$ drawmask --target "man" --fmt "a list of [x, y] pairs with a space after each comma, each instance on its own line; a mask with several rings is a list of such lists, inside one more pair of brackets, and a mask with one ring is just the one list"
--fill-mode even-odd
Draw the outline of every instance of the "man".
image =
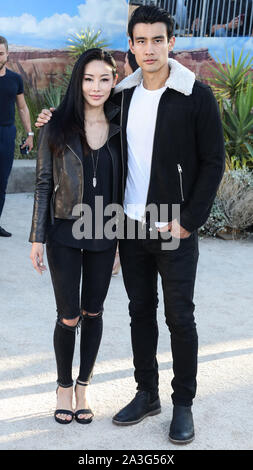
[[184, 35], [185, 33], [185, 29], [187, 26], [187, 18], [188, 20], [187, 13], [187, 1], [185, 0], [177, 0], [177, 1], [174, 7], [175, 11], [174, 18], [176, 25], [176, 33], [179, 35]]
[[[192, 72], [173, 59], [168, 59], [168, 52], [174, 48], [173, 22], [166, 11], [152, 6], [144, 6], [135, 10], [131, 17], [128, 28], [130, 49], [135, 55], [139, 68], [135, 73], [126, 78], [116, 87], [114, 100], [121, 104], [122, 151], [125, 168], [125, 192], [124, 207], [127, 228], [129, 222], [133, 223], [137, 233], [143, 229], [147, 238], [131, 237], [120, 240], [120, 254], [123, 277], [129, 300], [129, 311], [131, 319], [131, 334], [135, 372], [138, 392], [132, 401], [113, 417], [113, 423], [119, 425], [136, 424], [148, 416], [158, 414], [161, 410], [159, 395], [157, 352], [158, 328], [156, 316], [158, 303], [157, 286], [158, 271], [162, 280], [166, 322], [170, 331], [174, 376], [172, 383], [173, 418], [170, 426], [169, 439], [174, 443], [188, 443], [194, 439], [194, 426], [191, 408], [196, 391], [197, 355], [198, 341], [194, 316], [193, 294], [198, 257], [198, 229], [208, 218], [224, 169], [225, 154], [222, 127], [217, 103], [209, 86], [199, 83]], [[158, 207], [163, 204], [167, 207], [166, 219], [160, 211], [154, 225], [145, 210], [150, 203]], [[171, 232], [171, 239], [179, 242], [176, 249], [163, 250], [163, 233]], [[40, 116], [39, 123], [47, 122], [50, 115], [47, 111]], [[179, 217], [173, 219], [173, 204], [180, 207]], [[157, 230], [156, 240], [149, 236]]]
[[[23, 126], [27, 133], [27, 138], [22, 147], [28, 146], [30, 151], [33, 147], [33, 134], [31, 131], [31, 125], [29, 111], [25, 101], [22, 77], [18, 74], [8, 69], [6, 66], [8, 58], [8, 42], [4, 37], [0, 36], [0, 107], [1, 111], [0, 116], [0, 218], [2, 213], [4, 205], [8, 180], [12, 168], [14, 156], [16, 130], [15, 125], [15, 103], [16, 103]], [[0, 227], [0, 236], [9, 238], [12, 234], [6, 231], [4, 228]]]

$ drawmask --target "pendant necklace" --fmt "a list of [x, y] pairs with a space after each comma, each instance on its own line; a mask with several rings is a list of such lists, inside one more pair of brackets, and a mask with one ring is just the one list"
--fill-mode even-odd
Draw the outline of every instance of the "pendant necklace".
[[[94, 188], [96, 187], [97, 183], [97, 170], [99, 158], [100, 151], [101, 147], [96, 150], [97, 154], [96, 159], [96, 163], [94, 159], [95, 150], [92, 150], [91, 148], [91, 153], [93, 169], [93, 174], [92, 183]], [[105, 134], [103, 134], [102, 136], [102, 140], [100, 137], [100, 146], [104, 140]], [[107, 134], [107, 130], [106, 128], [106, 132]]]
[[95, 188], [97, 184], [97, 179], [96, 175], [97, 173], [97, 169], [99, 157], [100, 148], [99, 150], [98, 148], [97, 153], [96, 163], [94, 163], [94, 152], [92, 149], [91, 152], [93, 168], [93, 187]]

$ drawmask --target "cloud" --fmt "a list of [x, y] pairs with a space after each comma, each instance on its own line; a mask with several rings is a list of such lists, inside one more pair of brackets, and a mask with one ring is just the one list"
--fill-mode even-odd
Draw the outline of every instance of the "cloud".
[[68, 35], [79, 31], [89, 26], [95, 29], [102, 29], [104, 37], [111, 38], [115, 35], [126, 32], [126, 26], [128, 9], [126, 0], [86, 0], [86, 3], [78, 6], [78, 13], [75, 17], [67, 14], [55, 14], [50, 17], [47, 17], [39, 21], [32, 15], [25, 13], [18, 17], [0, 17], [0, 28], [1, 34], [6, 36], [11, 35], [27, 35], [35, 38], [48, 39], [65, 39]]

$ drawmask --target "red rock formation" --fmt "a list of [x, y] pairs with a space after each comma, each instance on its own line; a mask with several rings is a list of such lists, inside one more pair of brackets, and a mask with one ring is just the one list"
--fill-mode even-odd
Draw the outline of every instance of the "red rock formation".
[[[18, 62], [31, 79], [36, 73], [37, 79], [37, 84], [38, 88], [43, 88], [48, 86], [50, 82], [58, 76], [64, 74], [67, 65], [72, 63], [72, 59], [68, 52], [64, 50], [30, 50], [26, 47], [24, 51], [10, 49], [9, 60], [8, 67], [15, 71], [19, 72]], [[176, 51], [171, 53], [170, 57], [175, 59], [190, 69], [203, 81], [212, 75], [209, 69], [210, 64], [215, 66], [216, 62], [205, 48], [196, 50]], [[124, 68], [125, 52], [121, 51], [111, 51], [118, 65], [119, 81], [124, 77]]]
[[216, 62], [205, 47], [197, 50], [187, 50], [177, 51], [170, 53], [170, 57], [175, 59], [183, 65], [190, 69], [195, 73], [197, 78], [204, 82], [208, 81], [205, 79], [212, 77], [214, 73], [210, 69], [210, 65], [216, 67]]
[[36, 81], [37, 87], [41, 89], [47, 87], [51, 81], [54, 81], [57, 76], [64, 74], [67, 65], [71, 64], [72, 60], [68, 52], [59, 50], [51, 50], [49, 51], [35, 50], [14, 51], [10, 50], [8, 67], [17, 72], [20, 73], [20, 69], [18, 63], [31, 80], [36, 76]]

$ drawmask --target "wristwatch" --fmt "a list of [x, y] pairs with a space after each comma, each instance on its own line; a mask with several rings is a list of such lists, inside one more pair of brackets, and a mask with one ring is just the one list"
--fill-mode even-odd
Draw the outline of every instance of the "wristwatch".
[[28, 131], [27, 136], [34, 136], [34, 132], [29, 132]]

